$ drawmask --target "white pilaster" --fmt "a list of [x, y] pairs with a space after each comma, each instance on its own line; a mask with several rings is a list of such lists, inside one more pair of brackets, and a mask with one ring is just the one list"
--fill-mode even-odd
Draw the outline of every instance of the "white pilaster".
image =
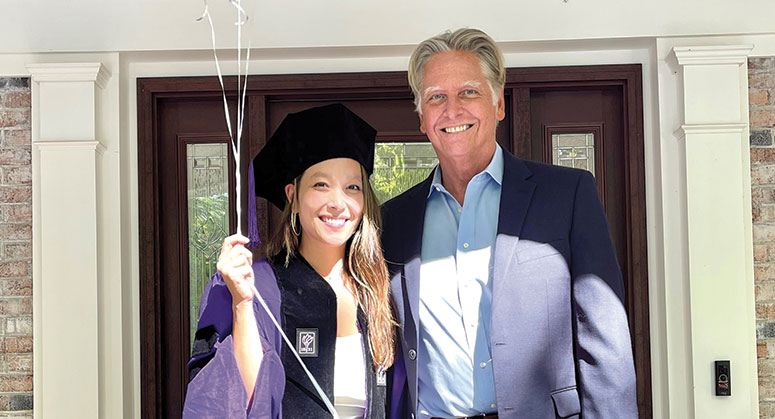
[[[725, 46], [673, 47], [684, 86], [679, 94], [683, 107], [683, 124], [676, 135], [684, 146], [685, 191], [681, 199], [685, 200], [688, 289], [688, 310], [690, 345], [690, 375], [692, 387], [686, 390], [692, 402], [695, 417], [744, 418], [758, 417], [758, 384], [756, 359], [755, 318], [750, 183], [750, 162], [748, 132], [747, 56], [752, 46]], [[732, 397], [714, 396], [714, 360], [731, 360]]]
[[31, 64], [26, 67], [32, 76], [33, 176], [33, 300], [34, 354], [34, 413], [36, 418], [61, 417], [96, 418], [104, 416], [105, 406], [101, 405], [105, 372], [104, 330], [100, 300], [105, 291], [101, 288], [100, 209], [101, 200], [100, 183], [103, 154], [106, 148], [97, 137], [98, 127], [97, 90], [104, 87], [111, 76], [100, 63], [75, 64], [71, 63]]

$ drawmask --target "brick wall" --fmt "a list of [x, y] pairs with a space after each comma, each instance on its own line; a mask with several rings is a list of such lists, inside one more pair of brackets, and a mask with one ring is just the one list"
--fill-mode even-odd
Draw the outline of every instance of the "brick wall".
[[775, 57], [768, 58], [750, 58], [748, 67], [749, 73], [751, 168], [754, 245], [754, 260], [756, 307], [757, 350], [759, 382], [760, 418], [775, 418], [775, 144], [773, 140], [775, 133]]
[[32, 283], [31, 262], [32, 246], [31, 242], [32, 218], [30, 108], [30, 91], [28, 78], [0, 78], [0, 418], [32, 418]]

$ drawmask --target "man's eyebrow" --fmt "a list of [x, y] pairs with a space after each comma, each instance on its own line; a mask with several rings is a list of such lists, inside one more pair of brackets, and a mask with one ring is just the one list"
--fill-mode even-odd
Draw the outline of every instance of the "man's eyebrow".
[[464, 86], [474, 87], [477, 88], [481, 86], [481, 82], [474, 80], [468, 80], [470, 81], [466, 81], [463, 85]]
[[424, 92], [423, 96], [427, 96], [430, 92], [437, 90], [441, 90], [440, 86], [428, 86], [424, 91]]

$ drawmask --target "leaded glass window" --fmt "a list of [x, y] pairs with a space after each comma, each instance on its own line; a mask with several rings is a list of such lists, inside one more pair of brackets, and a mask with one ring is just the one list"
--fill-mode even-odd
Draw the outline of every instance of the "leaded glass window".
[[200, 143], [186, 145], [187, 176], [187, 191], [189, 262], [189, 316], [190, 342], [194, 342], [194, 334], [196, 330], [200, 299], [205, 286], [211, 276], [216, 270], [216, 265], [223, 239], [229, 235], [228, 156], [227, 143]]
[[594, 142], [595, 138], [593, 133], [582, 133], [580, 134], [569, 133], [565, 134], [552, 134], [552, 163], [561, 166], [578, 168], [587, 170], [595, 175]]

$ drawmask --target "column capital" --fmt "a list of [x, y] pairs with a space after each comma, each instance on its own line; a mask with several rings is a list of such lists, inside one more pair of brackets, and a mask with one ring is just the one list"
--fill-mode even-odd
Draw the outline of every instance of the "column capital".
[[673, 48], [673, 52], [677, 58], [678, 64], [682, 66], [689, 65], [711, 65], [734, 64], [745, 64], [748, 56], [753, 48], [753, 45], [719, 45], [715, 46], [682, 46]]
[[32, 82], [72, 82], [93, 81], [99, 88], [104, 88], [112, 75], [102, 64], [98, 63], [39, 63], [26, 65], [26, 67], [32, 77]]

